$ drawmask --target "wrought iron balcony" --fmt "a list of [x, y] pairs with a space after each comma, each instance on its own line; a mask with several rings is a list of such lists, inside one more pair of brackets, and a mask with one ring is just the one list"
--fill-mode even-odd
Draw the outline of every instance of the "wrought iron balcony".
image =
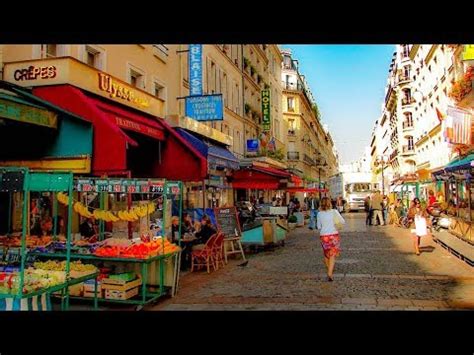
[[299, 152], [293, 151], [288, 151], [287, 154], [287, 159], [290, 160], [300, 160], [300, 157]]

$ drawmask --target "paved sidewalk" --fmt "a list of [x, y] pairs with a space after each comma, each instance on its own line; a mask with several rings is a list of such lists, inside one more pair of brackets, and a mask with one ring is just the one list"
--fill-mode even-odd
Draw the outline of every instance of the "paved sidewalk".
[[306, 228], [299, 228], [290, 235], [285, 246], [271, 251], [263, 252], [249, 256], [249, 264], [245, 267], [236, 266], [241, 262], [234, 259], [224, 268], [210, 274], [199, 272], [183, 275], [178, 296], [165, 300], [147, 309], [160, 310], [425, 310], [474, 309], [474, 270], [431, 240], [422, 240], [422, 255], [416, 256], [412, 250], [412, 241], [408, 230], [390, 226], [366, 227], [364, 216], [360, 214], [345, 215], [347, 224], [342, 233], [342, 253], [336, 264], [335, 281], [331, 283], [326, 281], [322, 252], [317, 235]]

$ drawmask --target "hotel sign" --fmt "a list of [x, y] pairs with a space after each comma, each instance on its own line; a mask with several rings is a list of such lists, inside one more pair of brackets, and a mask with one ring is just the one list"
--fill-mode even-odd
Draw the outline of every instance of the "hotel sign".
[[21, 86], [28, 87], [56, 85], [71, 85], [113, 101], [133, 108], [152, 115], [162, 117], [164, 114], [164, 102], [158, 98], [145, 91], [135, 87], [121, 80], [87, 65], [77, 59], [70, 57], [60, 57], [56, 58], [52, 58], [5, 63], [4, 70], [4, 80]]
[[261, 91], [262, 101], [262, 130], [265, 131], [270, 131], [271, 127], [270, 110], [270, 91], [271, 90], [267, 89]]
[[21, 122], [53, 128], [57, 128], [57, 116], [55, 113], [42, 109], [26, 105], [16, 103], [6, 100], [0, 99], [0, 117]]

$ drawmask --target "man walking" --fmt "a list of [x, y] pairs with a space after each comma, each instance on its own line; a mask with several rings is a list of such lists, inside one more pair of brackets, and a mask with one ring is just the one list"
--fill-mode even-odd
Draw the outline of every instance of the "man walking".
[[380, 192], [381, 191], [376, 191], [376, 192], [372, 198], [372, 202], [371, 205], [373, 213], [373, 225], [376, 225], [377, 220], [377, 216], [378, 217], [380, 225], [384, 226], [384, 221], [382, 213], [383, 203], [383, 198]]
[[315, 198], [313, 193], [311, 193], [310, 197], [307, 201], [307, 208], [309, 209], [310, 213], [310, 222], [309, 229], [311, 229], [311, 230], [316, 228], [316, 223], [317, 215], [319, 207], [319, 202], [320, 201]]

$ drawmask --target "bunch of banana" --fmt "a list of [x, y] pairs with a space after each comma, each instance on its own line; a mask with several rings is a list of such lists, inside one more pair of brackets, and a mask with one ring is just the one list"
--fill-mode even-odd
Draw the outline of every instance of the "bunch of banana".
[[141, 205], [143, 206], [138, 206], [133, 209], [138, 217], [142, 218], [148, 215], [148, 209], [147, 205]]
[[59, 202], [64, 205], [68, 205], [69, 203], [69, 196], [66, 194], [62, 192], [58, 192], [56, 197]]
[[120, 211], [118, 212], [118, 216], [121, 220], [130, 222], [137, 221], [139, 218], [133, 209], [132, 210], [126, 211]]
[[88, 209], [85, 205], [80, 202], [75, 202], [73, 206], [74, 211], [81, 215], [82, 216], [88, 218], [94, 217], [94, 214], [90, 213]]

